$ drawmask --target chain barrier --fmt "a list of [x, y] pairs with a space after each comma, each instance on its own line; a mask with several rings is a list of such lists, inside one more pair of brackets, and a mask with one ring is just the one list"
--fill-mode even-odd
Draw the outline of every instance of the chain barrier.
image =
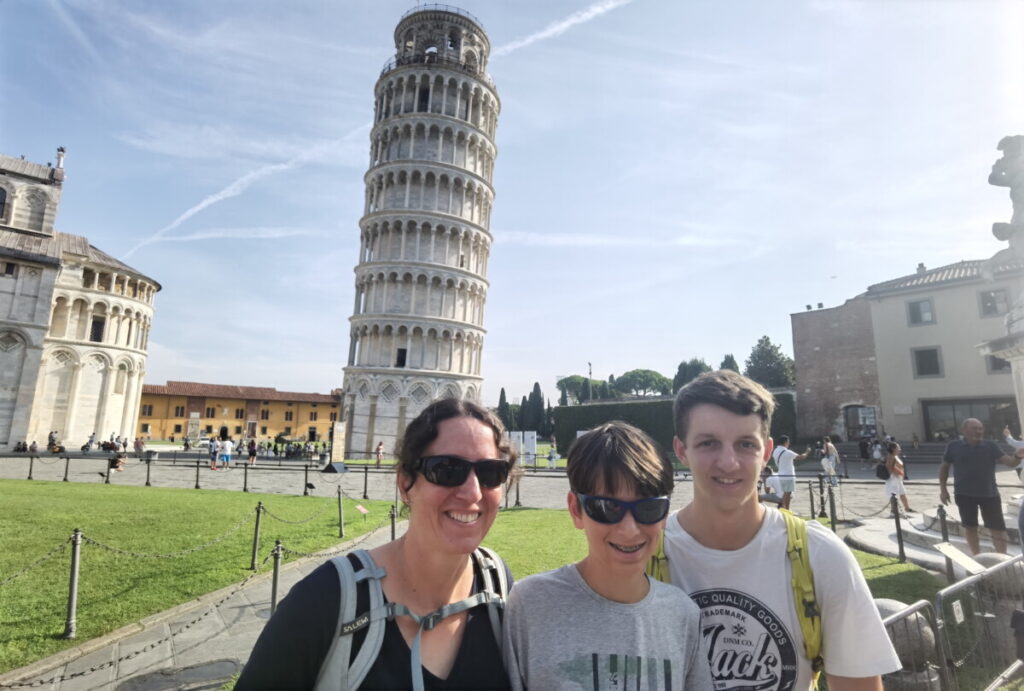
[[46, 465], [52, 465], [59, 462], [63, 460], [62, 458], [58, 456], [53, 458], [53, 459], [48, 461], [42, 456], [36, 456], [36, 460]]
[[333, 499], [328, 501], [326, 505], [320, 510], [307, 518], [299, 520], [290, 520], [282, 518], [271, 512], [264, 504], [262, 509], [265, 514], [274, 519], [283, 523], [295, 525], [307, 523], [317, 518], [322, 515], [327, 511], [335, 507]]
[[0, 582], [0, 587], [4, 586], [11, 582], [20, 576], [35, 568], [51, 558], [65, 551], [70, 540], [71, 539], [67, 539], [49, 552], [19, 571], [7, 577]]
[[281, 546], [281, 552], [299, 557], [312, 557], [317, 558], [330, 557], [347, 553], [354, 549], [359, 545], [366, 541], [379, 530], [383, 528], [390, 521], [390, 517], [383, 519], [372, 529], [349, 544], [343, 549], [333, 550], [329, 552], [304, 553]]
[[83, 534], [82, 540], [102, 549], [118, 554], [140, 558], [175, 558], [201, 551], [221, 542], [240, 529], [251, 520], [251, 515], [247, 515], [234, 526], [224, 533], [206, 543], [190, 548], [170, 553], [160, 554], [142, 553], [125, 550], [99, 542]]
[[74, 673], [56, 676], [43, 680], [28, 681], [9, 683], [0, 683], [0, 688], [22, 688], [48, 686], [83, 677], [94, 672], [108, 668], [133, 659], [167, 642], [176, 636], [188, 630], [219, 608], [229, 599], [239, 592], [253, 579], [259, 574], [259, 568], [265, 565], [273, 556], [272, 550], [257, 567], [256, 571], [248, 576], [235, 586], [230, 592], [207, 608], [199, 615], [167, 635], [140, 648], [113, 660], [109, 660]]

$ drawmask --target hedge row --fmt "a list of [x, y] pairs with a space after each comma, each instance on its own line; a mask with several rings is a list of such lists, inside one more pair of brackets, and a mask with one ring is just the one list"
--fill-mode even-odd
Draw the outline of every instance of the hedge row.
[[[564, 456], [580, 430], [587, 430], [613, 420], [622, 420], [643, 430], [664, 448], [670, 458], [674, 458], [672, 443], [674, 432], [672, 413], [673, 399], [659, 399], [648, 401], [623, 401], [572, 406], [559, 406], [553, 410], [554, 424], [558, 453]], [[787, 394], [780, 394], [775, 396], [777, 405], [770, 432], [773, 439], [785, 433], [796, 440], [795, 422], [796, 418], [793, 396]]]

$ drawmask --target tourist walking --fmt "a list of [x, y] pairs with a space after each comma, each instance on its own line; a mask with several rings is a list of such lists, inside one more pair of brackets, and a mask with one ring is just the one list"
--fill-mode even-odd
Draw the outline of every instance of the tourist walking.
[[247, 451], [248, 451], [248, 464], [250, 467], [255, 465], [257, 454], [257, 446], [256, 442], [254, 438], [249, 440]]
[[838, 485], [837, 472], [840, 461], [840, 456], [838, 451], [832, 442], [830, 436], [827, 435], [823, 437], [822, 444], [821, 466], [830, 485], [834, 487]]
[[383, 459], [384, 451], [384, 445], [382, 441], [377, 444], [375, 451], [376, 465], [377, 469], [380, 467]]
[[217, 470], [217, 462], [220, 451], [220, 441], [212, 436], [209, 441], [210, 467], [213, 470]]
[[984, 440], [984, 425], [979, 419], [971, 418], [965, 420], [961, 428], [962, 438], [948, 443], [939, 472], [940, 500], [947, 505], [950, 500], [947, 484], [950, 467], [954, 473], [954, 499], [960, 514], [960, 520], [971, 554], [980, 553], [978, 529], [978, 515], [980, 510], [982, 520], [990, 532], [995, 552], [1007, 553], [1007, 537], [1001, 499], [995, 480], [995, 467], [997, 463], [1011, 467], [1018, 466], [1020, 456], [1024, 458], [1024, 449], [1017, 449], [1014, 456], [1007, 455], [992, 441]]
[[228, 469], [231, 465], [231, 460], [234, 444], [230, 437], [221, 442], [220, 454], [220, 458], [223, 468]]
[[783, 494], [780, 508], [789, 509], [792, 496], [796, 486], [795, 473], [795, 461], [806, 459], [812, 450], [808, 447], [803, 454], [797, 454], [789, 449], [790, 439], [788, 435], [780, 435], [778, 439], [778, 447], [771, 453], [771, 458], [775, 461]]
[[[901, 447], [897, 442], [889, 442], [886, 447], [887, 455], [885, 463], [889, 476], [885, 484], [886, 497], [897, 496], [902, 503], [906, 515], [913, 511], [909, 505], [904, 483], [905, 472], [904, 463], [900, 457]], [[893, 508], [892, 517], [894, 517], [897, 509]]]
[[[505, 483], [516, 459], [501, 423], [493, 413], [473, 402], [448, 398], [433, 402], [405, 429], [396, 467], [397, 489], [410, 515], [406, 534], [371, 551], [358, 550], [325, 563], [293, 587], [264, 628], [235, 687], [239, 691], [261, 689], [452, 688], [477, 689], [508, 689], [508, 680], [502, 660], [501, 608], [511, 575], [502, 560], [491, 551], [478, 549], [497, 515]], [[338, 574], [348, 574], [354, 585], [343, 588]], [[357, 588], [353, 570], [362, 577]], [[341, 627], [357, 619], [361, 625]], [[352, 679], [357, 670], [366, 675]]]

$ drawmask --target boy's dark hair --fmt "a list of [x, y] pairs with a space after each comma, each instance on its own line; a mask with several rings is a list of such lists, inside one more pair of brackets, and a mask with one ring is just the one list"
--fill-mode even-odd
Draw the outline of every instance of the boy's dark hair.
[[790, 440], [789, 435], [781, 434], [777, 440], [778, 446], [786, 445]]
[[410, 479], [407, 491], [414, 484], [417, 476], [416, 464], [428, 447], [438, 436], [440, 423], [446, 420], [461, 417], [468, 417], [476, 419], [491, 429], [496, 447], [500, 458], [508, 459], [514, 467], [517, 454], [510, 444], [501, 421], [494, 413], [475, 402], [450, 398], [444, 398], [432, 402], [408, 425], [399, 444], [397, 470]]
[[762, 434], [767, 437], [775, 404], [773, 395], [760, 384], [731, 370], [726, 369], [702, 374], [680, 389], [676, 396], [673, 407], [675, 434], [681, 441], [685, 441], [688, 428], [688, 418], [691, 410], [700, 404], [713, 404], [737, 415], [744, 416], [754, 414], [760, 418], [762, 425]]
[[894, 453], [899, 446], [897, 442], [887, 442], [885, 446], [887, 453]]
[[670, 495], [674, 485], [674, 469], [666, 454], [649, 436], [639, 429], [621, 421], [613, 421], [596, 427], [575, 440], [568, 451], [566, 472], [572, 493], [593, 494], [600, 488], [603, 493], [613, 494], [622, 489], [633, 489], [639, 497], [649, 497]]

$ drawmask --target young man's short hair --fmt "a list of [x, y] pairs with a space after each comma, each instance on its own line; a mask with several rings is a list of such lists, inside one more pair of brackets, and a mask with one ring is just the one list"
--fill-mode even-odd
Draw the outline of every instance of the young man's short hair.
[[758, 383], [731, 370], [726, 369], [702, 374], [680, 389], [676, 396], [673, 407], [675, 434], [681, 441], [685, 441], [688, 428], [688, 418], [691, 410], [700, 404], [713, 404], [739, 416], [756, 415], [761, 419], [763, 436], [767, 437], [775, 404], [774, 398], [768, 390]]
[[777, 439], [777, 445], [781, 446], [789, 443], [790, 439], [788, 435], [782, 434]]
[[572, 493], [593, 494], [600, 488], [603, 493], [613, 494], [623, 488], [633, 489], [639, 497], [665, 496], [671, 494], [674, 484], [674, 470], [671, 462], [663, 451], [649, 436], [639, 429], [621, 421], [612, 421], [592, 429], [575, 440], [568, 451], [566, 471]]

